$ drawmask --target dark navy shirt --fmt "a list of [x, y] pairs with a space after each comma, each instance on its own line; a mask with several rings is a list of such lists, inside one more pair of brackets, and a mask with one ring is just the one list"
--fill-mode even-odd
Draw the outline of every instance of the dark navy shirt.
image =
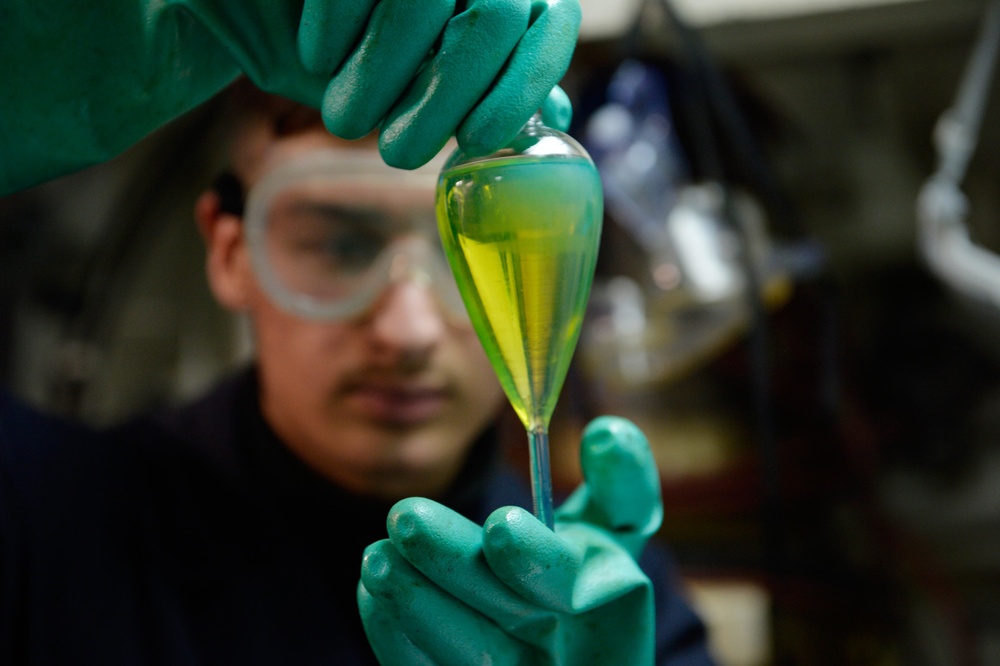
[[[111, 432], [98, 433], [40, 415], [0, 394], [0, 665], [295, 665], [359, 665], [376, 664], [362, 631], [355, 594], [364, 547], [383, 537], [389, 505], [359, 498], [339, 489], [304, 465], [285, 448], [261, 417], [253, 370], [247, 370], [219, 386], [206, 397], [176, 411], [141, 419]], [[681, 596], [669, 554], [656, 543], [648, 546], [640, 563], [655, 585], [658, 663], [682, 666], [709, 664], [703, 626]], [[443, 502], [480, 524], [493, 509], [506, 505], [531, 506], [530, 493], [520, 477], [500, 464], [495, 436], [488, 432], [475, 444], [465, 469]]]

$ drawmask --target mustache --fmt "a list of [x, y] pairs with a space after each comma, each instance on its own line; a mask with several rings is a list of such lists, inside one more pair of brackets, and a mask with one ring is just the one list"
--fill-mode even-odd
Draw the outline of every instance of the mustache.
[[424, 347], [418, 348], [396, 348], [389, 350], [383, 349], [367, 356], [356, 371], [359, 375], [392, 375], [403, 376], [418, 375], [432, 370], [435, 353], [434, 348]]
[[444, 392], [450, 394], [454, 392], [455, 382], [450, 374], [431, 368], [428, 363], [418, 366], [399, 364], [384, 365], [368, 363], [346, 371], [339, 381], [340, 392], [348, 392], [362, 388], [373, 388], [406, 392], [429, 391]]

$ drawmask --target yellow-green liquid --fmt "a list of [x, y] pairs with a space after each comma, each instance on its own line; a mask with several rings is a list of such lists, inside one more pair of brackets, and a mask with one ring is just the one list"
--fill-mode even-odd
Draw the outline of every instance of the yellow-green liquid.
[[581, 158], [534, 158], [516, 157], [483, 161], [448, 170], [441, 175], [437, 199], [439, 227], [447, 255], [475, 329], [513, 407], [528, 430], [547, 429], [579, 337], [594, 272], [602, 223], [603, 201], [600, 179], [591, 161]]

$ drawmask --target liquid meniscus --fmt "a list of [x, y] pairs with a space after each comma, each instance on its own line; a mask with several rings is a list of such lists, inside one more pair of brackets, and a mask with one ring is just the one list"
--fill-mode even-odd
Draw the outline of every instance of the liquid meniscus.
[[438, 184], [438, 220], [444, 247], [474, 327], [514, 409], [527, 429], [547, 428], [580, 334], [596, 261], [603, 214], [603, 200], [600, 180], [593, 163], [582, 157], [521, 157], [491, 159], [458, 166], [443, 173]]

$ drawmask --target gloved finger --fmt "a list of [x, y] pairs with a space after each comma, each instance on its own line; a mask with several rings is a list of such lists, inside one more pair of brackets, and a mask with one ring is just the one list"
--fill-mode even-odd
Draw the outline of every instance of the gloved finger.
[[389, 540], [382, 540], [368, 547], [363, 557], [361, 582], [372, 597], [394, 621], [415, 647], [441, 666], [485, 663], [500, 664], [519, 664], [527, 646], [506, 633], [487, 618], [444, 591], [406, 561]]
[[399, 552], [409, 563], [448, 593], [492, 620], [505, 630], [531, 642], [535, 629], [546, 623], [551, 614], [533, 606], [498, 579], [483, 557], [483, 528], [441, 504], [423, 498], [410, 498], [397, 503], [390, 511], [387, 523], [389, 539]]
[[329, 76], [337, 69], [357, 42], [378, 0], [353, 0], [348, 2], [325, 0], [304, 0], [297, 37], [297, 46], [300, 60], [304, 68], [311, 73]]
[[559, 612], [570, 612], [573, 608], [573, 593], [575, 581], [583, 561], [583, 551], [548, 528], [530, 513], [518, 507], [504, 507], [493, 512], [484, 524], [483, 539], [483, 553], [491, 569], [498, 578], [530, 602]]
[[542, 105], [541, 112], [543, 124], [547, 126], [564, 132], [568, 130], [572, 120], [572, 115], [573, 111], [571, 102], [568, 96], [560, 86], [555, 86], [548, 95]]
[[[440, 46], [430, 62], [417, 75], [404, 95], [390, 111], [382, 123], [379, 144], [383, 159], [392, 166], [412, 169], [424, 164], [437, 154], [465, 117], [489, 88], [528, 27], [531, 10], [530, 0], [470, 0], [466, 9], [450, 19], [442, 35]], [[521, 129], [519, 124], [507, 139]], [[532, 114], [519, 119], [521, 124]], [[370, 72], [369, 76], [377, 76], [379, 72]]]
[[581, 19], [581, 10], [577, 0], [534, 0], [531, 10], [531, 25], [518, 44], [506, 66], [488, 93], [476, 106], [460, 125], [456, 134], [460, 147], [469, 155], [486, 154], [508, 143], [531, 116], [542, 106], [543, 102], [565, 73], [570, 63], [575, 46]]
[[368, 592], [363, 583], [359, 583], [357, 593], [357, 601], [366, 636], [381, 666], [434, 666], [434, 661], [414, 644], [402, 629], [396, 619]]
[[519, 509], [507, 508], [496, 512], [487, 520], [483, 546], [484, 555], [497, 576], [522, 595], [538, 604], [563, 613], [577, 615], [605, 605], [648, 586], [649, 581], [631, 554], [621, 547], [612, 535], [584, 523], [557, 524], [555, 534], [529, 513]]
[[592, 421], [584, 431], [581, 443], [581, 462], [585, 483], [557, 512], [557, 519], [580, 520], [604, 528], [634, 555], [638, 555], [647, 539], [658, 530], [662, 522], [663, 513], [659, 472], [646, 437], [634, 424], [623, 418], [604, 416]]
[[322, 111], [327, 129], [335, 135], [349, 139], [361, 138], [371, 132], [400, 97], [430, 53], [432, 47], [454, 12], [455, 0], [425, 0], [419, 3], [408, 0], [382, 0], [372, 14], [360, 43], [333, 78], [325, 93]]

